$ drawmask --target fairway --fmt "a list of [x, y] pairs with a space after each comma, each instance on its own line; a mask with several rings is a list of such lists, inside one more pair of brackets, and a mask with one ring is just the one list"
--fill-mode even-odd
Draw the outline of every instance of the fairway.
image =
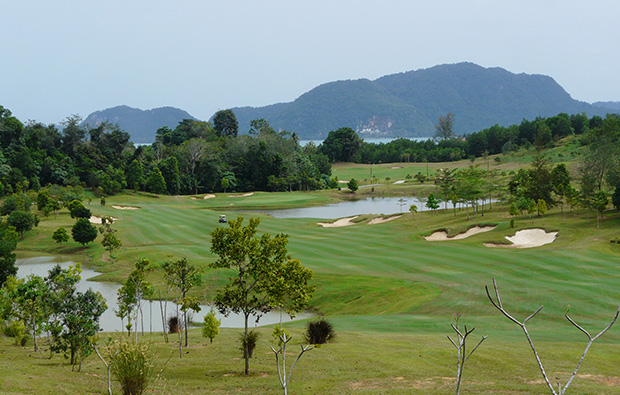
[[[598, 332], [611, 320], [620, 300], [619, 246], [608, 242], [617, 235], [618, 214], [607, 211], [598, 230], [595, 219], [581, 211], [562, 214], [558, 208], [541, 217], [517, 217], [514, 230], [509, 227], [510, 216], [497, 204], [483, 216], [471, 212], [468, 221], [465, 210], [409, 213], [389, 222], [368, 226], [371, 216], [363, 216], [351, 227], [321, 228], [315, 219], [276, 219], [262, 214], [259, 232], [289, 234], [288, 253], [314, 271], [316, 291], [311, 303], [311, 312], [325, 316], [336, 326], [340, 341], [328, 348], [349, 347], [349, 352], [356, 352], [353, 339], [359, 337], [365, 341], [381, 336], [404, 348], [408, 342], [425, 342], [432, 346], [420, 348], [428, 358], [422, 365], [401, 354], [397, 359], [429, 373], [425, 393], [449, 393], [450, 385], [437, 378], [451, 375], [452, 359], [445, 335], [451, 335], [450, 323], [457, 312], [462, 315], [461, 321], [490, 339], [473, 358], [481, 358], [473, 366], [489, 367], [514, 347], [520, 361], [535, 381], [539, 376], [519, 327], [509, 321], [489, 303], [485, 290], [496, 277], [504, 305], [513, 316], [522, 320], [544, 304], [544, 310], [527, 325], [535, 341], [557, 358], [564, 351], [556, 343], [561, 340], [572, 350], [566, 366], [570, 366], [584, 348], [586, 337], [566, 321], [564, 314], [570, 304], [570, 316], [589, 331]], [[51, 241], [51, 233], [59, 226], [70, 227], [72, 222], [66, 212], [46, 218], [20, 242], [20, 254], [73, 254], [102, 272], [98, 280], [123, 282], [139, 257], [146, 257], [156, 262], [185, 257], [204, 269], [204, 285], [192, 294], [207, 303], [229, 274], [207, 268], [215, 258], [210, 252], [210, 234], [217, 226], [220, 213], [235, 219], [235, 209], [258, 207], [296, 207], [346, 199], [345, 191], [337, 193], [256, 193], [252, 195], [220, 194], [213, 198], [181, 196], [168, 197], [129, 193], [108, 197], [106, 207], [93, 202], [90, 208], [96, 216], [108, 215], [119, 219], [113, 224], [124, 244], [111, 260], [98, 241], [84, 248], [72, 241], [60, 246]], [[363, 358], [366, 364], [389, 364], [374, 374], [363, 373], [359, 376], [335, 371], [326, 385], [338, 393], [358, 384], [367, 389], [355, 393], [381, 393], [382, 388], [393, 386], [395, 393], [412, 393], [411, 385], [390, 378], [400, 369], [374, 354]], [[525, 249], [487, 248], [484, 243], [506, 243], [505, 236], [513, 236], [519, 229], [539, 228], [559, 233], [555, 241], [542, 247]], [[451, 237], [476, 225], [496, 227], [461, 240], [427, 241], [424, 237], [444, 229]], [[620, 339], [620, 326], [615, 326], [592, 347], [602, 356], [608, 350], [618, 353], [617, 343]], [[480, 394], [491, 392], [487, 375], [479, 377]], [[156, 288], [164, 289], [161, 273], [149, 275]], [[328, 363], [338, 352], [329, 358], [318, 349], [311, 358], [321, 355], [321, 363]], [[306, 322], [286, 324], [292, 330], [299, 334]], [[593, 367], [589, 362], [582, 370], [600, 371], [604, 366]], [[263, 328], [264, 341], [269, 344], [270, 328]], [[132, 210], [119, 210], [112, 205], [137, 207]], [[506, 388], [526, 388], [514, 382]], [[391, 346], [376, 344], [378, 352]], [[227, 385], [218, 377], [215, 386]], [[431, 373], [434, 362], [439, 369]], [[307, 393], [325, 393], [318, 389]], [[344, 369], [340, 360], [337, 369]]]

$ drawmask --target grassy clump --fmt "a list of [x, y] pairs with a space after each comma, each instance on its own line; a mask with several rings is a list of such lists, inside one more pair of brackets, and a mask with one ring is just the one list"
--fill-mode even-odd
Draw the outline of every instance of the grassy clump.
[[111, 372], [120, 385], [124, 395], [140, 395], [145, 392], [154, 376], [154, 366], [152, 363], [153, 357], [150, 353], [148, 344], [144, 343], [137, 343], [130, 341], [122, 341], [118, 343], [111, 364]]

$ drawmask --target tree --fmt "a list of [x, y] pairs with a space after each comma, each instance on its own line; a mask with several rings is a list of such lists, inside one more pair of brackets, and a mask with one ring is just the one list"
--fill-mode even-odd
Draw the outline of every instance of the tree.
[[9, 276], [15, 276], [17, 273], [17, 268], [15, 265], [16, 255], [12, 252], [16, 249], [17, 245], [18, 236], [14, 228], [10, 227], [4, 223], [0, 223], [0, 287], [3, 286]]
[[215, 312], [212, 308], [209, 313], [204, 317], [204, 325], [202, 331], [203, 337], [210, 339], [211, 344], [213, 340], [219, 333], [219, 327], [222, 321], [216, 318]]
[[53, 240], [62, 245], [63, 242], [67, 242], [69, 240], [69, 236], [65, 228], [63, 227], [59, 227], [59, 228], [55, 230], [52, 236]]
[[[244, 340], [248, 338], [248, 321], [251, 314], [259, 316], [278, 307], [282, 307], [290, 314], [301, 311], [307, 304], [315, 288], [309, 282], [313, 276], [313, 271], [302, 266], [299, 260], [291, 258], [287, 251], [288, 235], [280, 234], [273, 236], [267, 234], [257, 237], [257, 228], [260, 223], [260, 218], [250, 218], [248, 226], [243, 226], [243, 217], [228, 222], [228, 227], [217, 228], [211, 233], [212, 239], [211, 252], [219, 258], [209, 266], [218, 269], [234, 270], [235, 274], [224, 287], [216, 292], [215, 305], [221, 313], [227, 315], [231, 312], [244, 315]], [[246, 340], [244, 343], [245, 374], [249, 374], [249, 356]]]
[[135, 312], [135, 326], [134, 330], [136, 342], [137, 341], [138, 323], [138, 316], [143, 317], [142, 312], [142, 302], [144, 298], [152, 295], [152, 286], [146, 279], [146, 273], [154, 270], [154, 266], [148, 258], [139, 258], [135, 264], [135, 270], [130, 274], [125, 283], [119, 290], [117, 294], [118, 305], [118, 309], [115, 313], [122, 321], [124, 317], [128, 317], [128, 323], [127, 327], [130, 335], [132, 325], [131, 324], [132, 312]]
[[137, 191], [141, 189], [142, 185], [144, 182], [144, 173], [142, 165], [137, 159], [134, 159], [130, 165], [127, 171], [126, 176], [126, 182], [128, 187], [133, 189]]
[[116, 235], [116, 230], [111, 229], [104, 232], [103, 235], [102, 246], [103, 244], [104, 248], [110, 254], [111, 258], [114, 250], [118, 249], [122, 246], [122, 242]]
[[355, 192], [359, 189], [357, 181], [353, 178], [347, 183], [347, 184], [348, 189], [352, 192]]
[[328, 156], [330, 162], [350, 162], [360, 149], [363, 141], [352, 128], [344, 127], [334, 131], [330, 131], [327, 137], [319, 147], [319, 152]]
[[454, 137], [453, 127], [454, 127], [455, 116], [453, 113], [449, 113], [444, 116], [439, 116], [439, 123], [435, 127], [436, 132], [435, 133], [435, 140], [445, 140], [450, 139]]
[[434, 211], [435, 210], [438, 208], [439, 208], [439, 200], [433, 195], [435, 194], [429, 194], [428, 198], [427, 196], [426, 207]]
[[167, 190], [166, 183], [164, 178], [159, 168], [155, 167], [147, 180], [146, 185], [147, 189], [151, 192], [157, 194], [164, 194]]
[[79, 264], [63, 270], [58, 264], [50, 270], [45, 280], [46, 284], [51, 291], [49, 301], [53, 313], [51, 317], [49, 326], [52, 337], [51, 351], [69, 353], [71, 365], [75, 366], [92, 351], [91, 338], [100, 331], [99, 322], [100, 317], [107, 308], [104, 297], [98, 292], [94, 292], [90, 289], [83, 293], [76, 291], [76, 286], [80, 279], [81, 268]]
[[90, 210], [84, 206], [82, 202], [78, 200], [74, 200], [67, 204], [67, 207], [69, 210], [71, 218], [84, 218], [89, 219], [92, 214]]
[[230, 186], [230, 182], [228, 178], [222, 178], [221, 183], [221, 187], [224, 191], [225, 194], [227, 190]]
[[14, 227], [19, 236], [23, 237], [24, 232], [31, 230], [35, 224], [35, 217], [30, 213], [22, 211], [12, 211], [7, 220], [7, 225]]
[[24, 323], [29, 324], [34, 342], [34, 352], [38, 350], [37, 338], [41, 331], [40, 326], [48, 315], [45, 300], [49, 293], [49, 290], [42, 277], [34, 275], [30, 275], [25, 282], [20, 283], [15, 291], [17, 303], [20, 310], [20, 317]]
[[222, 137], [236, 137], [238, 133], [238, 122], [236, 117], [234, 113], [230, 108], [226, 110], [221, 110], [216, 113], [213, 118], [213, 125], [217, 136]]
[[608, 199], [607, 194], [603, 191], [598, 191], [594, 196], [593, 201], [592, 203], [594, 208], [596, 209], [597, 215], [597, 228], [599, 228], [600, 217], [600, 213], [604, 211], [606, 208], [608, 203]]
[[74, 241], [80, 243], [84, 246], [89, 243], [95, 240], [97, 236], [97, 230], [95, 226], [91, 224], [89, 220], [85, 218], [78, 218], [76, 222], [72, 228], [72, 237]]
[[536, 207], [538, 212], [537, 215], [540, 216], [546, 212], [547, 210], [547, 206], [544, 200], [543, 199], [539, 199], [536, 203]]
[[[198, 286], [202, 283], [201, 270], [197, 267], [193, 265], [184, 257], [175, 261], [166, 261], [162, 266], [166, 281], [169, 285], [178, 288], [180, 293], [180, 297], [179, 300], [185, 300], [187, 296], [188, 291], [195, 286]], [[188, 326], [187, 315], [185, 311], [184, 318], [185, 340], [185, 347], [188, 347]], [[200, 310], [199, 306], [198, 309], [193, 308], [193, 310], [198, 311]]]

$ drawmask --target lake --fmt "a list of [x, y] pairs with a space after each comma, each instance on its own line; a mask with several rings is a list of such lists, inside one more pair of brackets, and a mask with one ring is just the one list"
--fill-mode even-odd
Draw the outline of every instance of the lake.
[[[375, 144], [388, 143], [395, 140], [402, 138], [403, 137], [393, 137], [391, 138], [363, 138], [364, 142], [369, 143]], [[299, 145], [304, 146], [310, 142], [313, 142], [317, 146], [323, 143], [325, 140], [300, 140]], [[405, 137], [404, 139], [415, 141], [424, 141], [434, 138], [432, 137]]]
[[[81, 280], [77, 286], [77, 291], [84, 292], [90, 288], [101, 293], [106, 300], [108, 308], [100, 318], [100, 325], [105, 332], [122, 331], [121, 320], [113, 313], [117, 306], [117, 292], [121, 285], [110, 282], [101, 282], [88, 280], [101, 274], [93, 270], [82, 266]], [[17, 278], [24, 278], [32, 274], [45, 278], [50, 270], [58, 263], [64, 269], [76, 263], [63, 257], [43, 256], [28, 258], [22, 258], [15, 260], [18, 269]], [[151, 314], [152, 316], [152, 330], [159, 333], [162, 328], [161, 310], [159, 301], [150, 302], [146, 301], [143, 304], [144, 326], [144, 332], [151, 332]], [[221, 328], [244, 328], [243, 316], [231, 314], [226, 317], [216, 311], [217, 318], [221, 320]], [[261, 317], [259, 322], [260, 326], [276, 324], [280, 322], [292, 321], [287, 314], [275, 310]], [[205, 316], [212, 308], [208, 305], [201, 305], [201, 311], [192, 315], [194, 322], [202, 322]], [[162, 302], [167, 316], [176, 315], [176, 305], [172, 302]], [[295, 319], [301, 319], [312, 318], [311, 314], [297, 314]], [[250, 319], [251, 326], [255, 326], [255, 317]]]
[[419, 211], [426, 211], [425, 202], [416, 197], [371, 197], [369, 198], [351, 201], [346, 201], [320, 206], [289, 209], [267, 210], [242, 210], [245, 212], [267, 214], [276, 218], [308, 218], [333, 219], [365, 214], [381, 214], [386, 215], [409, 212], [410, 205], [415, 204]]

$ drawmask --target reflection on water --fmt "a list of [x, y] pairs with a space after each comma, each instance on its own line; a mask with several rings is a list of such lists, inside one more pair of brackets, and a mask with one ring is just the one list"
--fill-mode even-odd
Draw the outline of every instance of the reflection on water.
[[[101, 317], [100, 325], [105, 332], [121, 331], [121, 321], [114, 313], [117, 307], [117, 292], [120, 287], [119, 284], [109, 282], [87, 281], [99, 274], [93, 270], [82, 267], [81, 280], [77, 286], [77, 291], [84, 292], [90, 288], [101, 293], [106, 300], [108, 308]], [[49, 270], [58, 263], [62, 268], [67, 268], [76, 262], [63, 260], [50, 256], [42, 256], [40, 257], [17, 259], [16, 264], [18, 268], [17, 278], [24, 278], [32, 274], [42, 277], [46, 277]], [[162, 331], [162, 315], [159, 301], [149, 302], [145, 301], [142, 308], [144, 319], [144, 331], [149, 332], [152, 326], [152, 331]], [[221, 328], [244, 328], [244, 320], [242, 316], [232, 314], [226, 317], [216, 312], [217, 318], [221, 320]], [[292, 320], [286, 313], [270, 312], [260, 318], [259, 325], [267, 325], [279, 323], [281, 318], [284, 323]], [[204, 316], [209, 312], [211, 307], [207, 305], [201, 305], [201, 311], [193, 314], [193, 321], [198, 323], [203, 321]], [[161, 304], [165, 310], [168, 317], [176, 315], [176, 305], [171, 302], [162, 302]], [[303, 314], [299, 313], [294, 319], [302, 319], [311, 318], [311, 314]], [[255, 317], [250, 317], [250, 323], [255, 324]], [[140, 319], [138, 325], [140, 326]]]
[[352, 201], [345, 201], [337, 203], [320, 206], [291, 209], [269, 210], [243, 210], [248, 212], [268, 214], [276, 218], [310, 218], [333, 219], [365, 214], [381, 214], [386, 215], [409, 212], [409, 207], [414, 203], [417, 207], [417, 211], [423, 211], [428, 210], [425, 206], [425, 201], [415, 197], [373, 197]]

